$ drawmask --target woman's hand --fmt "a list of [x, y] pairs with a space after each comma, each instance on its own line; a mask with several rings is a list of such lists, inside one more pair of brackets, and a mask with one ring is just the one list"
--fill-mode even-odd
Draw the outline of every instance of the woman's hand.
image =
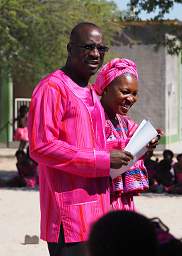
[[124, 165], [128, 165], [128, 164], [133, 158], [133, 157], [131, 153], [127, 151], [117, 150], [113, 150], [115, 151], [111, 151], [110, 156], [110, 167], [115, 169], [119, 169], [120, 168]]
[[159, 129], [156, 129], [158, 133], [158, 135], [152, 140], [150, 142], [147, 147], [148, 149], [148, 151], [153, 151], [155, 149], [159, 142], [162, 135], [163, 137], [164, 133], [161, 129], [157, 128]]

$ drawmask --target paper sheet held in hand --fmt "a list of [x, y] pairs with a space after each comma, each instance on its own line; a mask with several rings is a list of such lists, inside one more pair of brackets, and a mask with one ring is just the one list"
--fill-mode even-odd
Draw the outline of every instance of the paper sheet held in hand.
[[131, 138], [124, 150], [129, 152], [133, 155], [134, 159], [132, 161], [131, 160], [127, 166], [124, 166], [119, 169], [111, 169], [110, 171], [110, 175], [113, 179], [114, 178], [120, 175], [129, 169], [133, 164], [135, 162], [147, 151], [147, 148], [146, 147], [149, 142], [156, 137], [158, 133], [157, 132], [150, 122], [150, 121], [143, 120]]

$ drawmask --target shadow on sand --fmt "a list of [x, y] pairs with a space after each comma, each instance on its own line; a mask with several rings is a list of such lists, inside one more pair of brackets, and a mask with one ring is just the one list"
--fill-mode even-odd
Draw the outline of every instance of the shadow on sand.
[[164, 197], [171, 197], [169, 198], [174, 197], [176, 198], [177, 197], [182, 197], [182, 195], [178, 194], [166, 193], [162, 192], [164, 193], [158, 193], [144, 192], [146, 193], [142, 193], [141, 196], [150, 198], [154, 198], [161, 197], [159, 198]]

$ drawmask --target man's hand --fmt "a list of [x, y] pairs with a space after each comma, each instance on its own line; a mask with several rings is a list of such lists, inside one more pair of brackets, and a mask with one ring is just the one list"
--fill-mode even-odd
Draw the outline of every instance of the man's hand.
[[115, 169], [119, 169], [120, 168], [124, 165], [127, 165], [133, 158], [132, 154], [130, 152], [119, 150], [113, 150], [110, 154], [110, 167]]

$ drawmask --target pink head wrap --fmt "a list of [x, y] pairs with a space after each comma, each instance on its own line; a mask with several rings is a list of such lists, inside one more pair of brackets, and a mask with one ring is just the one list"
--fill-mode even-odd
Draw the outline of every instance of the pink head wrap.
[[102, 95], [104, 90], [115, 78], [124, 74], [127, 73], [133, 74], [137, 79], [138, 81], [138, 75], [136, 67], [136, 64], [132, 61], [128, 59], [125, 59], [115, 58], [103, 66], [100, 70], [97, 76], [96, 81], [94, 85], [94, 88], [96, 91], [100, 96]]

